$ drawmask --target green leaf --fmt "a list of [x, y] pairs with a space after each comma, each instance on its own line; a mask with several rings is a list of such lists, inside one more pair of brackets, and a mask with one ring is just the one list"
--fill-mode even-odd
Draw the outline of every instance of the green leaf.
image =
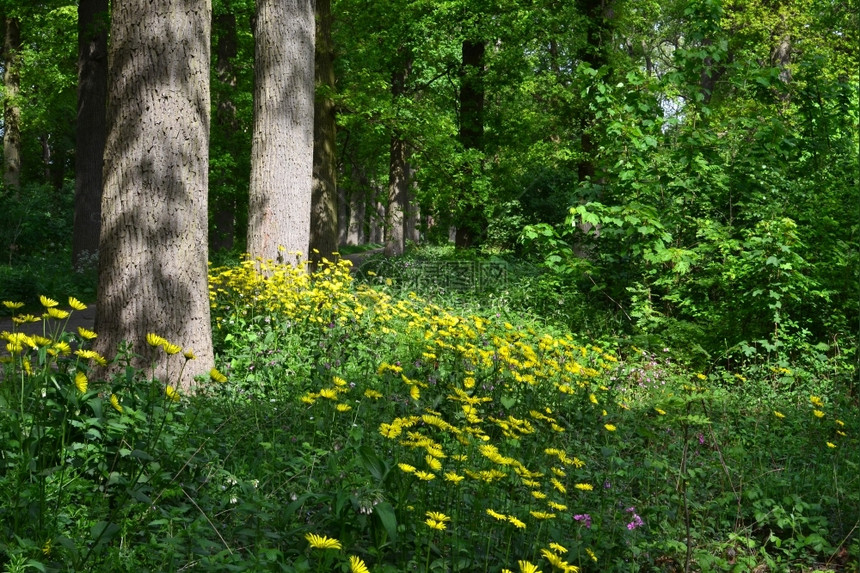
[[379, 519], [392, 542], [396, 541], [397, 535], [397, 521], [395, 512], [393, 506], [387, 502], [382, 502], [374, 506], [374, 513]]

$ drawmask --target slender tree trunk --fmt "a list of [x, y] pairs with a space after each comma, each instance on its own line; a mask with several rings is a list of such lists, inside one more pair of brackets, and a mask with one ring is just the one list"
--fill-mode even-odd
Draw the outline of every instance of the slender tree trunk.
[[405, 216], [405, 241], [411, 241], [417, 245], [420, 241], [420, 230], [419, 226], [420, 216], [420, 210], [416, 196], [416, 187], [415, 170], [411, 164], [407, 164], [407, 172], [406, 177], [409, 183], [406, 194], [406, 202], [407, 208]]
[[[483, 150], [484, 120], [484, 103], [485, 95], [483, 78], [484, 74], [484, 59], [486, 46], [483, 41], [465, 40], [462, 44], [459, 141], [465, 149]], [[460, 199], [461, 209], [456, 226], [455, 245], [462, 248], [472, 244], [485, 224], [484, 217], [480, 207], [480, 198], [474, 196], [474, 191], [469, 190], [469, 195]], [[466, 180], [471, 180], [470, 174], [467, 174]]]
[[[215, 113], [213, 129], [217, 129], [222, 136], [222, 141], [230, 141], [237, 135], [239, 128], [236, 107], [231, 97], [237, 85], [237, 80], [232, 60], [238, 55], [238, 43], [237, 26], [235, 13], [219, 14], [213, 21], [214, 31], [217, 31], [217, 43], [215, 47], [215, 75], [222, 89], [212, 90], [215, 100]], [[235, 236], [237, 203], [235, 190], [227, 188], [229, 177], [222, 169], [212, 173], [216, 178], [210, 187], [210, 202], [213, 215], [213, 223], [210, 235], [210, 248], [214, 251], [233, 249]]]
[[[401, 134], [395, 132], [391, 134], [389, 160], [388, 198], [385, 225], [385, 253], [390, 256], [403, 254], [405, 246], [405, 228], [404, 213], [406, 209], [407, 195], [409, 185], [407, 159], [407, 148]], [[410, 72], [412, 63], [411, 54], [402, 54], [402, 64], [396, 64], [396, 68], [392, 74], [392, 101], [396, 108], [405, 90], [405, 85]]]
[[349, 217], [347, 195], [346, 189], [341, 185], [337, 186], [338, 232], [338, 245], [348, 244]]
[[109, 0], [80, 0], [78, 8], [78, 93], [75, 162], [75, 204], [72, 255], [73, 264], [76, 269], [82, 270], [97, 263], [101, 217], [101, 204], [103, 188], [103, 161], [106, 133], [106, 111], [108, 63], [107, 45]]
[[310, 259], [316, 264], [322, 257], [332, 258], [332, 254], [338, 250], [338, 200], [336, 180], [336, 137], [335, 106], [333, 96], [335, 85], [334, 62], [334, 53], [331, 35], [331, 0], [316, 0], [316, 28], [315, 77], [316, 91], [315, 96], [314, 123], [313, 178], [310, 245], [311, 251]]
[[16, 188], [20, 186], [21, 168], [21, 138], [20, 129], [21, 111], [18, 97], [20, 89], [19, 52], [21, 45], [19, 18], [11, 17], [5, 17], [5, 35], [3, 51], [5, 72], [4, 77], [4, 87], [5, 91], [4, 108], [3, 144], [4, 155], [3, 176], [4, 183], [8, 186]]
[[252, 142], [248, 236], [248, 250], [253, 257], [292, 263], [298, 263], [297, 252], [306, 257], [309, 250], [310, 221], [313, 162], [314, 66], [314, 13], [313, 0], [259, 0], [255, 28], [255, 92], [253, 138]]
[[114, 0], [112, 13], [106, 139], [100, 249], [100, 267], [97, 311], [98, 350], [110, 355], [121, 341], [131, 341], [134, 351], [143, 355], [139, 367], [155, 364], [155, 374], [165, 383], [175, 384], [184, 360], [182, 354], [166, 357], [163, 351], [146, 346], [146, 333], [154, 333], [195, 353], [196, 359], [188, 362], [178, 383], [187, 388], [195, 375], [207, 374], [213, 364], [207, 273], [207, 210], [211, 5], [209, 0]]

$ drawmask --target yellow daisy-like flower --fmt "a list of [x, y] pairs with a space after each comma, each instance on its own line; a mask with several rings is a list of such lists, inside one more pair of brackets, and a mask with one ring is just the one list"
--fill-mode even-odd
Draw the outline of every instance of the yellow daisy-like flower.
[[591, 559], [595, 562], [598, 560], [596, 555], [590, 548], [586, 548], [586, 552]]
[[443, 522], [443, 523], [451, 521], [451, 518], [444, 514], [445, 513], [428, 511], [426, 514], [427, 517], [436, 521]]
[[11, 310], [15, 310], [24, 306], [24, 303], [22, 302], [3, 301], [3, 305], [7, 308]]
[[568, 549], [558, 543], [552, 542], [549, 545], [550, 548], [557, 553], [562, 554], [568, 553]]
[[773, 413], [777, 418], [781, 419], [785, 418], [785, 415], [782, 413], [778, 411], [774, 410]]
[[541, 553], [544, 557], [554, 568], [559, 569], [563, 571], [567, 571], [569, 564], [560, 557], [548, 549], [542, 548]]
[[98, 337], [96, 333], [83, 327], [78, 326], [78, 332], [81, 337], [86, 340], [92, 340]]
[[841, 427], [844, 427], [844, 422], [836, 418], [835, 423]]
[[507, 520], [516, 527], [520, 529], [524, 529], [526, 528], [526, 524], [522, 521], [517, 518], [517, 517], [511, 515], [507, 515]]
[[[192, 349], [186, 349], [183, 353], [184, 358], [189, 361], [191, 360], [195, 360], [196, 359], [196, 355], [194, 353]], [[210, 374], [211, 376], [211, 371]]]
[[319, 393], [320, 397], [332, 400], [337, 400], [337, 390], [330, 388], [325, 388], [321, 389]]
[[47, 315], [52, 318], [56, 319], [61, 320], [68, 318], [70, 313], [68, 311], [62, 310], [52, 307], [47, 308]]
[[493, 510], [488, 508], [486, 511], [487, 514], [492, 517], [498, 520], [503, 521], [507, 520], [507, 516], [504, 514], [499, 513]]
[[544, 499], [547, 497], [543, 492], [539, 491], [531, 491], [531, 494], [534, 498], [539, 500]]
[[338, 403], [335, 409], [339, 412], [347, 412], [351, 410], [353, 408], [349, 405], [344, 403]]
[[219, 383], [223, 383], [227, 382], [227, 377], [216, 369], [217, 368], [212, 368], [209, 373], [211, 379]]
[[527, 561], [519, 560], [518, 563], [521, 573], [541, 573], [537, 566]]
[[68, 301], [70, 307], [74, 310], [78, 311], [82, 311], [86, 309], [88, 305], [86, 305], [74, 297], [69, 297]]
[[350, 569], [350, 573], [370, 573], [369, 569], [363, 561], [359, 557], [350, 555], [349, 558]]
[[16, 324], [34, 323], [38, 322], [42, 319], [31, 314], [25, 314], [23, 315], [19, 315], [12, 318], [12, 321]]
[[605, 424], [604, 426], [607, 431], [613, 432], [617, 429], [615, 425], [611, 424]]
[[663, 410], [659, 408], [655, 408], [655, 410], [660, 416], [666, 415], [666, 411]]
[[435, 474], [434, 474], [430, 472], [420, 471], [416, 471], [415, 474], [420, 480], [425, 481], [430, 481], [436, 478]]
[[401, 470], [402, 471], [406, 473], [415, 473], [416, 469], [416, 467], [409, 464], [403, 463], [399, 463], [398, 466]]
[[824, 406], [824, 404], [821, 398], [817, 396], [812, 395], [811, 397], [810, 395], [810, 402], [815, 406], [820, 408]]
[[53, 344], [53, 348], [58, 352], [63, 355], [67, 355], [71, 353], [71, 347], [66, 341], [60, 341]]
[[539, 520], [543, 520], [554, 519], [557, 515], [553, 513], [534, 510], [531, 510], [530, 513], [533, 517]]
[[451, 471], [444, 474], [444, 479], [455, 484], [460, 483], [464, 478], [464, 476], [459, 475], [455, 472]]
[[558, 511], [565, 511], [569, 508], [566, 505], [558, 503], [553, 501], [546, 502], [549, 507]]
[[445, 530], [447, 527], [444, 522], [437, 521], [431, 518], [425, 519], [425, 522], [431, 529], [440, 530]]
[[165, 389], [165, 393], [170, 400], [176, 402], [180, 400], [180, 395], [178, 391], [171, 385], [167, 385]]
[[341, 549], [342, 547], [340, 542], [336, 539], [311, 533], [307, 533], [305, 536], [311, 547], [317, 549]]
[[826, 442], [827, 447], [830, 448], [835, 448], [837, 447], [834, 443], [830, 442]]
[[813, 410], [813, 413], [816, 417], [821, 418], [825, 416], [825, 414], [823, 411], [819, 410], [815, 409], [817, 410]]
[[166, 339], [154, 333], [148, 333], [146, 336], [146, 341], [149, 346], [153, 347], [157, 347], [162, 346], [167, 343]]
[[420, 397], [420, 390], [417, 385], [412, 385], [410, 389], [410, 395], [412, 399], [417, 401]]
[[166, 342], [163, 346], [165, 352], [169, 355], [174, 355], [180, 352], [183, 349], [177, 345], [172, 343]]
[[332, 381], [335, 386], [340, 386], [342, 387], [347, 385], [347, 382], [343, 379], [337, 376], [334, 376]]
[[87, 392], [88, 385], [88, 381], [86, 375], [82, 372], [78, 371], [75, 376], [74, 382], [76, 387], [82, 394]]
[[697, 373], [696, 376], [698, 379], [702, 380], [706, 380], [707, 378], [708, 377], [701, 373]]
[[591, 484], [585, 483], [577, 483], [574, 488], [584, 491], [591, 491], [593, 490], [593, 486]]
[[364, 396], [371, 399], [378, 399], [382, 397], [382, 393], [372, 389], [368, 389], [364, 391]]
[[118, 397], [114, 394], [111, 394], [111, 395], [109, 400], [111, 405], [117, 412], [121, 413], [123, 412], [123, 408], [119, 401]]
[[50, 308], [55, 307], [59, 304], [57, 301], [47, 297], [43, 295], [40, 295], [40, 301], [42, 305], [46, 308]]

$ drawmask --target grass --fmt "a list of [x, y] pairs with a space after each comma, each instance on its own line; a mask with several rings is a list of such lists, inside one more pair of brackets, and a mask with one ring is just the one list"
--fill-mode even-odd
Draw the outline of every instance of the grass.
[[[133, 370], [107, 381], [89, 376], [96, 356], [63, 351], [66, 342], [86, 352], [88, 342], [81, 332], [28, 340], [6, 334], [12, 352], [0, 387], [2, 471], [0, 475], [0, 562], [6, 570], [84, 571], [494, 571], [856, 571], [860, 557], [860, 451], [857, 440], [860, 418], [856, 402], [839, 384], [779, 364], [749, 372], [690, 371], [666, 353], [574, 338], [557, 323], [432, 289], [432, 300], [411, 292], [401, 274], [378, 269], [359, 285], [345, 264], [328, 266], [312, 279], [287, 267], [270, 266], [264, 279], [248, 261], [237, 266], [212, 268], [210, 282], [219, 372], [193, 396], [177, 396], [170, 383]], [[186, 357], [163, 354], [180, 368]]]

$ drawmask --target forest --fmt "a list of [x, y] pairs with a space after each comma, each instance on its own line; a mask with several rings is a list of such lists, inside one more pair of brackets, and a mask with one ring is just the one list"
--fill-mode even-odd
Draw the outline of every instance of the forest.
[[0, 566], [5, 573], [78, 571], [609, 572], [858, 572], [860, 567], [860, 10], [857, 0], [2, 0], [0, 260]]

